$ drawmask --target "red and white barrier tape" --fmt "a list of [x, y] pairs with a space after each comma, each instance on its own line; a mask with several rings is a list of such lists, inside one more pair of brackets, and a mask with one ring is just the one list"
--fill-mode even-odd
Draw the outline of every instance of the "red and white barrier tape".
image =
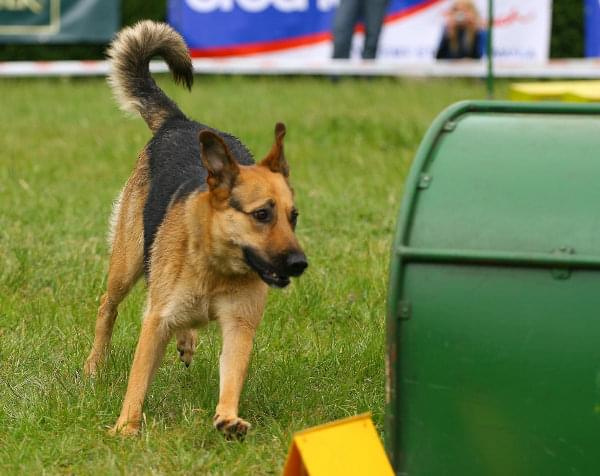
[[[195, 74], [294, 75], [321, 75], [325, 76], [342, 75], [369, 76], [414, 77], [486, 77], [486, 67], [484, 61], [442, 61], [420, 64], [412, 64], [384, 61], [367, 62], [338, 60], [310, 61], [294, 59], [262, 59], [245, 58], [241, 59], [193, 59]], [[495, 65], [494, 73], [496, 77], [519, 78], [600, 78], [600, 59], [569, 59], [567, 60], [555, 60], [542, 64], [511, 64], [498, 61]], [[109, 64], [105, 61], [82, 61], [18, 62], [0, 62], [0, 77], [39, 77], [62, 76], [105, 76], [109, 70]], [[152, 61], [151, 72], [160, 73], [168, 71], [166, 64], [160, 61]]]

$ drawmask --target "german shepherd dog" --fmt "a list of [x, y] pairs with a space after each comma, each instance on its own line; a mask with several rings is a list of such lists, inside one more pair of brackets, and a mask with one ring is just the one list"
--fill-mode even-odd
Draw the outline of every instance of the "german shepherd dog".
[[289, 181], [289, 168], [284, 156], [283, 143], [286, 130], [284, 124], [276, 123], [274, 143], [265, 158], [256, 164], [247, 148], [234, 136], [188, 119], [177, 106], [157, 85], [150, 75], [149, 60], [156, 55], [163, 57], [177, 82], [191, 88], [193, 77], [192, 65], [185, 43], [179, 34], [165, 24], [143, 21], [120, 32], [107, 51], [112, 65], [109, 81], [122, 109], [140, 113], [154, 135], [139, 155], [135, 168], [114, 204], [109, 238], [111, 252], [106, 291], [102, 297], [97, 316], [94, 342], [84, 367], [86, 375], [94, 375], [107, 353], [119, 305], [142, 274], [146, 277], [148, 293], [143, 322], [120, 415], [110, 432], [131, 435], [139, 432], [145, 395], [170, 339], [175, 334], [180, 358], [188, 367], [195, 351], [197, 337], [196, 328], [216, 319], [222, 331], [222, 351], [220, 357], [220, 393], [213, 426], [229, 437], [243, 437], [251, 425], [238, 416], [238, 404], [249, 361], [255, 331], [262, 317], [268, 286], [282, 288], [290, 284], [290, 277], [301, 276], [308, 263], [294, 233], [298, 213]]

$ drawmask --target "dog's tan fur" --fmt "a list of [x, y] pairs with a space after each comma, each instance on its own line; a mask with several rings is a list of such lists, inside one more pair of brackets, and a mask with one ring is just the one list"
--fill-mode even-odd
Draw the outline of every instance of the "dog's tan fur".
[[[208, 172], [208, 190], [196, 190], [184, 200], [172, 202], [157, 232], [152, 248], [146, 309], [121, 412], [111, 432], [129, 435], [139, 432], [145, 395], [170, 339], [175, 333], [181, 360], [190, 365], [196, 345], [196, 329], [215, 319], [221, 326], [223, 345], [220, 360], [220, 392], [213, 425], [228, 435], [244, 435], [250, 424], [238, 416], [238, 403], [248, 366], [254, 334], [262, 318], [268, 287], [245, 260], [241, 247], [248, 246], [270, 255], [300, 249], [289, 217], [294, 208], [293, 193], [288, 182], [288, 170], [283, 153], [284, 126], [277, 126], [273, 147], [263, 161], [254, 165], [240, 165], [233, 158], [224, 141], [215, 133], [207, 130], [200, 132], [201, 159]], [[86, 374], [94, 375], [107, 353], [119, 305], [144, 271], [143, 237], [144, 233], [143, 212], [150, 186], [148, 157], [145, 149], [140, 155], [135, 168], [115, 204], [111, 230], [111, 253], [106, 292], [102, 297], [97, 317], [94, 342], [84, 368]], [[271, 224], [257, 223], [249, 213], [267, 202], [272, 204], [275, 215]], [[160, 112], [144, 117], [153, 131], [165, 115]], [[125, 97], [126, 107], [135, 107], [135, 101]], [[232, 198], [242, 210], [231, 208]], [[127, 31], [127, 35], [135, 35], [135, 31]]]

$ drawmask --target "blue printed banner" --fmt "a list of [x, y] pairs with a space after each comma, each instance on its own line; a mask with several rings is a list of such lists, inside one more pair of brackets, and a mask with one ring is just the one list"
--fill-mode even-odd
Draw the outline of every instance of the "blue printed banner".
[[588, 57], [600, 57], [600, 0], [586, 0], [585, 9], [585, 55]]
[[[331, 56], [331, 33], [334, 15], [340, 0], [168, 0], [168, 21], [183, 35], [194, 57], [233, 57], [248, 56], [278, 59], [322, 60]], [[390, 0], [380, 40], [378, 58], [416, 63], [433, 62], [453, 0]], [[532, 62], [545, 62], [548, 57], [552, 0], [503, 0], [494, 3], [494, 55], [501, 60]], [[359, 57], [364, 32], [359, 24], [356, 29], [352, 52], [352, 57]], [[488, 0], [474, 0], [479, 15], [481, 28], [485, 28]]]
[[[340, 0], [169, 0], [168, 17], [170, 24], [182, 33], [194, 56], [210, 57], [247, 55], [285, 50], [292, 48], [318, 45], [330, 41], [333, 15]], [[443, 3], [443, 0], [391, 0], [386, 21], [391, 21], [405, 15], [411, 14], [435, 4]]]

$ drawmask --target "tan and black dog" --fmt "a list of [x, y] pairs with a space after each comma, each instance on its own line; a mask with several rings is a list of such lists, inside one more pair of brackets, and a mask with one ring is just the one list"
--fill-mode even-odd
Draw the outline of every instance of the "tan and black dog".
[[176, 81], [190, 88], [193, 80], [191, 61], [183, 39], [167, 25], [145, 21], [121, 31], [108, 50], [112, 68], [109, 80], [120, 105], [126, 111], [139, 112], [154, 134], [139, 156], [135, 168], [114, 206], [110, 234], [111, 253], [106, 291], [98, 311], [93, 347], [85, 363], [85, 373], [93, 376], [107, 353], [119, 305], [142, 274], [146, 275], [148, 294], [143, 323], [120, 416], [112, 429], [113, 433], [134, 434], [139, 431], [145, 395], [170, 339], [175, 334], [181, 360], [188, 366], [196, 349], [196, 328], [214, 320], [220, 323], [223, 344], [220, 360], [220, 394], [213, 425], [229, 436], [243, 436], [250, 425], [238, 416], [238, 402], [246, 374], [255, 331], [262, 318], [268, 287], [285, 287], [293, 276], [300, 276], [307, 266], [307, 260], [294, 234], [298, 214], [289, 182], [289, 170], [283, 152], [284, 124], [276, 124], [274, 144], [264, 159], [256, 165], [247, 148], [235, 137], [188, 119], [155, 83], [149, 72], [149, 60], [157, 54], [165, 59]]

